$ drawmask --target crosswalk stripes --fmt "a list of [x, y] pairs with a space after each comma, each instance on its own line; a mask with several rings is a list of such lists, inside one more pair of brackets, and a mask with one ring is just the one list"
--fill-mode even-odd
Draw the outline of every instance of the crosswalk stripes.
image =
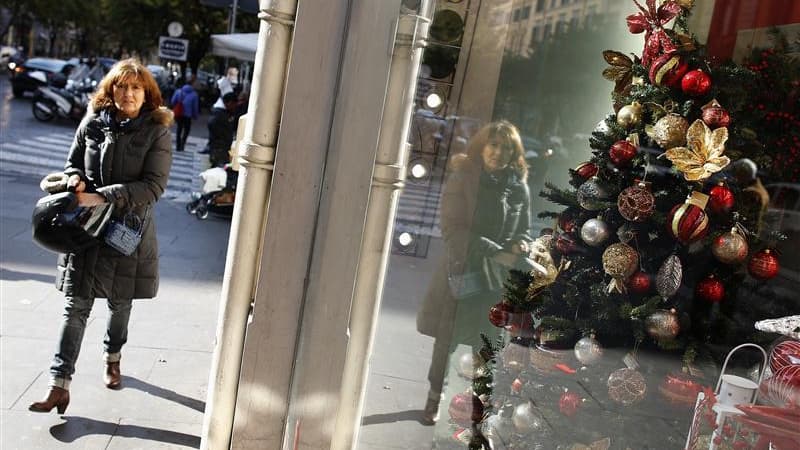
[[[67, 130], [60, 131], [56, 130], [50, 132], [12, 142], [6, 138], [0, 145], [0, 170], [42, 177], [49, 173], [62, 170], [73, 139], [73, 131]], [[205, 146], [206, 139], [189, 136], [185, 152], [173, 152], [173, 162], [165, 194], [165, 198], [184, 200], [189, 198], [192, 190], [196, 189], [196, 180], [200, 172], [208, 166], [206, 155], [195, 153]]]
[[[62, 170], [73, 138], [73, 130], [54, 130], [46, 133], [12, 142], [6, 136], [0, 144], [0, 170], [42, 177], [49, 173]], [[399, 198], [396, 219], [397, 228], [402, 230], [430, 236], [441, 236], [439, 221], [440, 185], [430, 187], [407, 182]], [[176, 201], [189, 201], [192, 191], [199, 191], [202, 183], [198, 175], [209, 167], [207, 155], [196, 153], [206, 145], [206, 139], [189, 136], [185, 152], [173, 152], [173, 162], [167, 187], [164, 197]]]
[[400, 231], [405, 231], [420, 235], [437, 237], [441, 236], [439, 210], [441, 191], [441, 185], [428, 186], [407, 182], [400, 195], [395, 220], [395, 228]]

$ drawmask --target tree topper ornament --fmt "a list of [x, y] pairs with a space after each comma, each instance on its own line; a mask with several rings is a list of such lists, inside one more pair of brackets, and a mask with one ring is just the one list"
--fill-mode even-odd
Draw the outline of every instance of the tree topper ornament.
[[681, 12], [681, 6], [673, 0], [667, 0], [656, 8], [656, 0], [646, 0], [646, 10], [637, 0], [633, 0], [641, 12], [630, 15], [626, 18], [627, 24], [630, 32], [636, 34], [645, 32], [645, 43], [642, 55], [642, 64], [648, 68], [653, 60], [661, 54], [670, 54], [677, 51], [677, 47], [667, 34], [663, 27]]
[[730, 163], [729, 157], [723, 155], [728, 137], [728, 128], [722, 127], [712, 130], [699, 118], [689, 128], [687, 132], [687, 147], [675, 147], [666, 151], [663, 155], [672, 162], [675, 167], [684, 174], [684, 178], [688, 181], [701, 181], [720, 171]]

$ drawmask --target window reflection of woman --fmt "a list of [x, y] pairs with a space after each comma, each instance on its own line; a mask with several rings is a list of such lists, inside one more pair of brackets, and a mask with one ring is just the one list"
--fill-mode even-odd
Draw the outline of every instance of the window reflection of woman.
[[441, 209], [441, 225], [445, 248], [445, 256], [432, 281], [417, 317], [417, 327], [420, 332], [436, 338], [429, 373], [430, 388], [423, 421], [431, 424], [435, 422], [449, 356], [460, 343], [480, 348], [480, 333], [496, 334], [497, 330], [488, 321], [488, 309], [497, 301], [509, 268], [517, 258], [529, 251], [530, 195], [526, 182], [527, 170], [521, 138], [516, 127], [505, 121], [491, 123], [480, 129], [470, 140], [465, 154], [457, 154], [451, 159], [449, 173], [443, 190]]

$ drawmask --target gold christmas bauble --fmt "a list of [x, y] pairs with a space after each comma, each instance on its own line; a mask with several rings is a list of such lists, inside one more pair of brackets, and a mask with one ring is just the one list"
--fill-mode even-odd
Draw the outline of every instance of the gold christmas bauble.
[[617, 113], [616, 117], [618, 125], [625, 127], [629, 127], [637, 125], [641, 122], [642, 116], [642, 105], [635, 101], [634, 102], [621, 108]]
[[609, 246], [604, 252], [602, 256], [603, 268], [607, 274], [616, 279], [626, 279], [636, 271], [639, 265], [639, 255], [633, 247], [623, 243], [616, 243]]
[[680, 322], [676, 312], [673, 308], [672, 310], [657, 310], [647, 317], [645, 322], [647, 333], [656, 340], [670, 340], [676, 337], [680, 331]]
[[712, 254], [721, 262], [725, 264], [738, 264], [742, 262], [746, 259], [749, 250], [747, 240], [740, 234], [735, 227], [730, 232], [724, 233], [714, 239], [711, 246]]
[[686, 142], [686, 135], [689, 125], [687, 120], [678, 114], [671, 113], [658, 120], [655, 124], [650, 135], [658, 145], [665, 149], [685, 146]]

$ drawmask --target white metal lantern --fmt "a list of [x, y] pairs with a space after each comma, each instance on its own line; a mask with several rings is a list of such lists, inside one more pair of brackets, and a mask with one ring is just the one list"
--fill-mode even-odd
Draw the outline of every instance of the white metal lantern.
[[[716, 414], [716, 422], [717, 426], [712, 436], [709, 450], [714, 450], [718, 447], [714, 444], [714, 440], [721, 432], [724, 422], [730, 416], [744, 414], [734, 406], [742, 404], [752, 404], [756, 402], [758, 394], [758, 389], [765, 375], [768, 364], [768, 357], [766, 352], [761, 346], [747, 342], [738, 346], [731, 350], [726, 357], [715, 390], [717, 402], [712, 409]], [[758, 373], [758, 383], [743, 377], [725, 373], [728, 362], [735, 352], [746, 347], [757, 348], [762, 354], [763, 360]]]

